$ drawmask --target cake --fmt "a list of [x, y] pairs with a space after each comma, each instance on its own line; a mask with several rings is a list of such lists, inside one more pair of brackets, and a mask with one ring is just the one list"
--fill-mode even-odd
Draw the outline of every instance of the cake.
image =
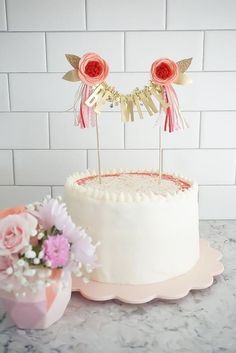
[[199, 257], [198, 203], [198, 188], [197, 184], [181, 176], [164, 173], [160, 181], [158, 172], [145, 171], [119, 172], [102, 172], [102, 183], [99, 183], [98, 175], [94, 173], [74, 174], [67, 179], [65, 187], [65, 200], [69, 213], [76, 224], [86, 229], [94, 241], [100, 243], [97, 249], [99, 267], [90, 275], [92, 280], [106, 283], [123, 284], [132, 284], [136, 285], [154, 283], [168, 280], [187, 272], [195, 265]]

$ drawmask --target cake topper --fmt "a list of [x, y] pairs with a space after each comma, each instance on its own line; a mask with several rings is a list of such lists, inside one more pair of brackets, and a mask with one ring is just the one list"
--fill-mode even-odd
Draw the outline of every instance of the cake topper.
[[[181, 113], [179, 106], [178, 98], [172, 84], [185, 84], [192, 81], [185, 73], [190, 65], [193, 58], [190, 58], [175, 62], [167, 58], [162, 58], [153, 62], [150, 72], [151, 79], [145, 87], [141, 89], [137, 88], [127, 94], [120, 93], [115, 87], [110, 85], [105, 81], [109, 73], [109, 67], [105, 60], [95, 53], [86, 53], [81, 57], [70, 54], [66, 54], [66, 58], [74, 69], [64, 74], [63, 79], [74, 82], [81, 81], [81, 84], [76, 94], [73, 108], [75, 115], [75, 124], [81, 128], [96, 127], [98, 159], [99, 180], [101, 183], [100, 153], [98, 121], [97, 116], [101, 111], [105, 104], [109, 103], [111, 107], [116, 106], [120, 106], [121, 114], [121, 118], [124, 123], [134, 121], [134, 109], [135, 107], [140, 118], [143, 119], [143, 110], [145, 109], [151, 117], [159, 111], [159, 116], [164, 113], [165, 117], [164, 126], [164, 131], [173, 132], [188, 127], [187, 123]], [[159, 128], [159, 165], [160, 163], [159, 181], [161, 179], [162, 169], [162, 144], [161, 125]], [[158, 110], [154, 97], [160, 106]]]

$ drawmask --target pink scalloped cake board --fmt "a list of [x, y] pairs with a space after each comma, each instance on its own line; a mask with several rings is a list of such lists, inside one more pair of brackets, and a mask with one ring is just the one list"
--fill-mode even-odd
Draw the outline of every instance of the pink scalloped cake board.
[[192, 290], [198, 290], [210, 287], [213, 283], [214, 276], [216, 276], [222, 273], [224, 269], [223, 265], [220, 261], [222, 254], [217, 250], [211, 247], [210, 246], [208, 240], [200, 239], [200, 257], [196, 265], [191, 270], [184, 274], [169, 280], [161, 282], [143, 285], [127, 285], [111, 284], [93, 281], [85, 284], [82, 279], [74, 277], [73, 280], [72, 291], [78, 291], [87, 299], [98, 301], [104, 301], [113, 299], [117, 299], [123, 302], [133, 304], [139, 304], [148, 302], [156, 298], [164, 300], [170, 300], [179, 299], [187, 295]]

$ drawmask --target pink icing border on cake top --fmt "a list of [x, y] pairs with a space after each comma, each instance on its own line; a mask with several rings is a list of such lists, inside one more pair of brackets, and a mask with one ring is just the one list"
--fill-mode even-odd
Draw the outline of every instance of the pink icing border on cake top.
[[[170, 175], [166, 174], [162, 174], [162, 179], [174, 182], [182, 191], [189, 189], [191, 186], [191, 184], [177, 177]], [[138, 175], [143, 176], [141, 175], [148, 176], [154, 176], [158, 177], [159, 175], [159, 173], [142, 172], [138, 173], [139, 172], [128, 172], [126, 173], [122, 173], [106, 174], [102, 175], [102, 178], [107, 177], [111, 177], [125, 175]], [[81, 185], [85, 185], [87, 182], [88, 181], [98, 178], [98, 175], [94, 175], [96, 176], [90, 176], [79, 179], [75, 181], [76, 184]]]

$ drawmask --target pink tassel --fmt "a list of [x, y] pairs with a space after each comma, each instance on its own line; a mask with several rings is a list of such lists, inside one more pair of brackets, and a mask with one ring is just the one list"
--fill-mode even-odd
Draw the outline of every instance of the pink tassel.
[[184, 129], [188, 126], [180, 111], [178, 99], [176, 93], [174, 89], [171, 85], [168, 85], [164, 86], [164, 88], [163, 98], [169, 105], [169, 106], [166, 110], [166, 116], [164, 126], [164, 131], [174, 132], [175, 130]]
[[[94, 108], [88, 107], [85, 103], [86, 101], [92, 93], [93, 91], [92, 87], [85, 84], [82, 84], [82, 85], [79, 92], [78, 93], [74, 106], [75, 118], [75, 125], [80, 127], [81, 128], [88, 128], [89, 126], [93, 127], [96, 126], [96, 114], [93, 109]], [[79, 110], [77, 110], [77, 106], [79, 106]]]

